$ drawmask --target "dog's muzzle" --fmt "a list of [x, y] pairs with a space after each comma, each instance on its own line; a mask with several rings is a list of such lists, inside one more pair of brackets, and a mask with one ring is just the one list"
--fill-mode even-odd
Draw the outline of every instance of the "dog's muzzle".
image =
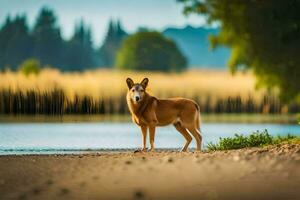
[[140, 99], [140, 97], [136, 96], [135, 99], [137, 103]]

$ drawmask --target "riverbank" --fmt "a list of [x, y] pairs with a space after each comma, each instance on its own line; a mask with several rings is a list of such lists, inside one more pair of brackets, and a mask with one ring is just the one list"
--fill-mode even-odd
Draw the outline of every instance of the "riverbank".
[[[0, 123], [53, 123], [61, 122], [62, 123], [85, 122], [131, 122], [131, 115], [102, 115], [98, 114], [82, 115], [72, 115], [68, 114], [64, 115], [6, 115], [0, 114]], [[204, 123], [254, 123], [291, 124], [297, 124], [300, 117], [296, 114], [263, 114], [231, 113], [212, 114], [202, 113], [201, 116], [201, 121]]]
[[0, 156], [0, 199], [299, 199], [300, 177], [300, 144], [283, 144], [264, 148], [254, 148], [226, 151], [220, 151], [205, 153], [180, 153], [176, 151], [161, 151], [153, 153], [111, 152], [99, 152], [90, 154], [70, 155], [37, 155], [15, 156]]

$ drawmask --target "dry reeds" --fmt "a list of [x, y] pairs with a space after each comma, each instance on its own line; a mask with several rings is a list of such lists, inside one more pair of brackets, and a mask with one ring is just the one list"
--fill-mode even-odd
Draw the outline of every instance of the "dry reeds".
[[131, 77], [136, 81], [140, 81], [144, 77], [148, 77], [150, 80], [148, 91], [158, 97], [173, 97], [180, 96], [195, 99], [200, 105], [202, 112], [212, 113], [265, 113], [294, 112], [299, 111], [299, 105], [282, 105], [277, 97], [276, 92], [268, 93], [263, 90], [255, 90], [255, 77], [250, 73], [239, 73], [234, 76], [227, 72], [223, 71], [191, 70], [180, 74], [172, 73], [134, 72], [107, 70], [107, 69], [77, 73], [63, 73], [53, 69], [43, 69], [40, 74], [26, 76], [17, 72], [6, 72], [0, 73], [0, 113], [5, 114], [46, 114], [50, 115], [73, 114], [124, 114], [128, 112], [125, 99], [125, 95], [127, 90], [125, 81], [127, 77]]

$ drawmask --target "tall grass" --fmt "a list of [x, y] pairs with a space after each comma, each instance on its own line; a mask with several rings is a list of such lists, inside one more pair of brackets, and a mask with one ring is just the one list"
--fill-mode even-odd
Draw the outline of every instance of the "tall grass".
[[125, 81], [127, 77], [131, 77], [136, 81], [140, 81], [147, 76], [150, 80], [148, 91], [154, 94], [162, 97], [177, 96], [183, 96], [192, 97], [196, 95], [203, 96], [210, 96], [214, 100], [221, 97], [236, 96], [247, 97], [250, 95], [260, 98], [264, 91], [255, 91], [255, 78], [250, 74], [244, 74], [240, 73], [232, 77], [228, 72], [218, 71], [192, 70], [180, 74], [174, 73], [169, 74], [164, 73], [142, 72], [103, 70], [88, 71], [80, 73], [63, 73], [54, 69], [43, 69], [40, 74], [27, 76], [21, 73], [9, 72], [0, 73], [0, 89], [10, 89], [13, 91], [24, 91], [33, 90], [42, 92], [52, 90], [58, 88], [64, 91], [68, 98], [73, 98], [75, 94], [82, 96], [86, 95], [95, 98], [104, 97], [114, 97], [118, 96], [126, 91], [126, 85]]
[[6, 72], [0, 73], [0, 113], [9, 114], [83, 114], [101, 113], [99, 114], [114, 113], [123, 114], [128, 112], [125, 99], [127, 89], [125, 81], [127, 77], [131, 77], [136, 81], [141, 81], [144, 76], [150, 78], [148, 92], [156, 96], [163, 98], [180, 96], [194, 99], [199, 103], [202, 112], [213, 113], [266, 113], [295, 112], [299, 111], [299, 105], [282, 105], [277, 97], [276, 92], [268, 93], [263, 90], [255, 90], [255, 77], [249, 73], [239, 73], [233, 77], [228, 72], [222, 71], [192, 70], [179, 74], [173, 73], [169, 74], [161, 73], [137, 72], [106, 70], [87, 71], [80, 73], [63, 73], [53, 69], [44, 69], [37, 75], [31, 75], [27, 76], [17, 72]]

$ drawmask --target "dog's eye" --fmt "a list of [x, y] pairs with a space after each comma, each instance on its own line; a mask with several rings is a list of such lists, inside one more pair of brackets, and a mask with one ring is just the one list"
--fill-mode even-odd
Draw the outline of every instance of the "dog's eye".
[[133, 88], [132, 92], [136, 91], [134, 90]]
[[141, 91], [142, 92], [144, 92], [143, 88]]

